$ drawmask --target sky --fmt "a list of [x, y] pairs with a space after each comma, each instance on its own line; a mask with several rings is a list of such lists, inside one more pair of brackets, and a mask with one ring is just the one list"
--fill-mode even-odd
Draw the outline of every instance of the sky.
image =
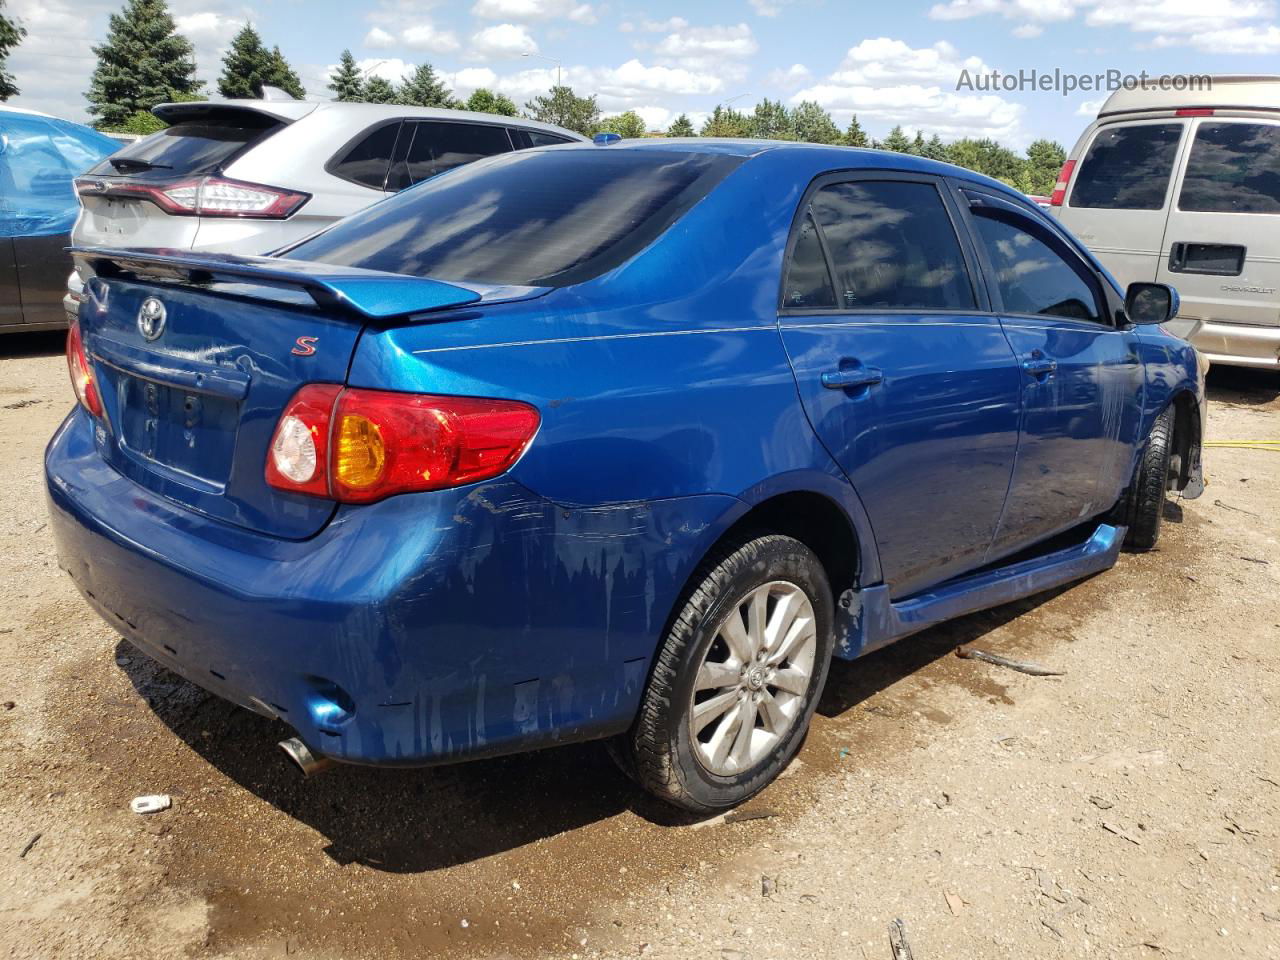
[[[989, 136], [1017, 149], [1042, 136], [1072, 145], [1107, 93], [1026, 89], [977, 90], [980, 75], [1034, 70], [1092, 76], [1112, 70], [1130, 74], [1280, 73], [1280, 21], [1274, 0], [944, 0], [940, 2], [841, 0], [718, 0], [672, 3], [615, 0], [270, 0], [249, 5], [233, 0], [169, 0], [179, 28], [195, 45], [199, 73], [215, 94], [221, 57], [235, 32], [250, 21], [269, 45], [278, 45], [303, 78], [310, 99], [328, 99], [327, 75], [347, 47], [365, 70], [396, 82], [417, 63], [431, 62], [461, 97], [482, 86], [505, 92], [520, 105], [555, 83], [557, 71], [580, 94], [595, 93], [605, 115], [635, 109], [652, 129], [664, 128], [683, 111], [697, 123], [721, 102], [745, 109], [766, 96], [790, 104], [813, 99], [828, 109], [842, 128], [854, 112], [870, 135], [882, 138], [894, 124], [949, 139]], [[105, 39], [108, 17], [123, 0], [7, 0], [7, 12], [25, 24], [30, 34], [9, 60], [23, 93], [11, 103], [83, 122], [88, 119], [84, 97], [95, 62], [90, 46]], [[973, 84], [956, 89], [966, 71]]]

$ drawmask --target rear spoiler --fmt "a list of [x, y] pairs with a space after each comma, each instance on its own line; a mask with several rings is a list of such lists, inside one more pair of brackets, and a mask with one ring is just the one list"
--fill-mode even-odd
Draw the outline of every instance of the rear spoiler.
[[[306, 293], [319, 307], [347, 310], [374, 321], [477, 303], [489, 289], [472, 289], [440, 281], [385, 272], [306, 261], [162, 249], [119, 249], [73, 246], [69, 250], [77, 262], [85, 264], [96, 275], [106, 278], [128, 274], [174, 280], [200, 286], [221, 282], [234, 282], [299, 290]], [[519, 288], [503, 288], [508, 295]]]

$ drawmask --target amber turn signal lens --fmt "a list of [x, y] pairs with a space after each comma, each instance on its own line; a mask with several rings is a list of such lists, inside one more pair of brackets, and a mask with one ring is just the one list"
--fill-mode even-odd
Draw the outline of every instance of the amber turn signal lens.
[[381, 479], [386, 463], [386, 451], [379, 427], [367, 418], [358, 414], [346, 413], [341, 416], [337, 437], [334, 473], [336, 479], [347, 488], [364, 489], [372, 486]]

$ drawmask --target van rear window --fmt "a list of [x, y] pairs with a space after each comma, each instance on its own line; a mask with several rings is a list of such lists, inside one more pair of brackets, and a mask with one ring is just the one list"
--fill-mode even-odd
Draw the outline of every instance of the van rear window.
[[1077, 175], [1069, 202], [1071, 207], [1138, 210], [1159, 210], [1163, 208], [1183, 127], [1182, 123], [1116, 126], [1100, 130], [1093, 141]]
[[1280, 125], [1227, 122], [1201, 123], [1193, 143], [1179, 200], [1179, 208], [1184, 211], [1238, 213], [1280, 213]]
[[218, 172], [242, 151], [285, 125], [283, 121], [254, 111], [225, 111], [178, 122], [164, 130], [130, 144], [96, 166], [90, 173], [97, 175], [127, 176], [136, 179], [170, 179], [176, 176], [201, 176]]

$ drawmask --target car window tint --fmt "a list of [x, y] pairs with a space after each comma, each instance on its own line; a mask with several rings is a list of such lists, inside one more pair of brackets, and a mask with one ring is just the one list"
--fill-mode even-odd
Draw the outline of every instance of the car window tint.
[[179, 122], [163, 130], [123, 147], [90, 171], [98, 175], [125, 176], [135, 179], [170, 179], [176, 176], [197, 176], [213, 174], [229, 163], [243, 150], [285, 126], [280, 120], [250, 111], [240, 110], [224, 115]]
[[508, 128], [515, 149], [524, 149], [537, 146], [545, 146], [575, 142], [570, 139], [539, 131], [522, 128]]
[[976, 210], [974, 219], [979, 237], [990, 259], [1006, 313], [1052, 316], [1098, 321], [1097, 302], [1092, 286], [1055, 250], [1028, 231]]
[[825, 236], [834, 268], [837, 306], [848, 309], [898, 308], [927, 310], [972, 309], [977, 305], [957, 238], [937, 189], [927, 182], [863, 181], [828, 185], [815, 194], [811, 209]]
[[414, 135], [407, 157], [408, 183], [416, 184], [452, 168], [495, 154], [509, 152], [512, 148], [505, 128], [476, 124], [429, 121], [420, 121], [412, 124]]
[[1180, 210], [1200, 212], [1280, 213], [1280, 125], [1221, 122], [1204, 123], [1199, 128], [1192, 146], [1178, 203]]
[[643, 249], [742, 162], [741, 158], [655, 150], [584, 150], [514, 152], [465, 166], [342, 220], [330, 229], [292, 248], [284, 256], [461, 282], [527, 285], [561, 285], [591, 278]]
[[1072, 207], [1140, 210], [1158, 210], [1163, 208], [1183, 127], [1181, 123], [1118, 126], [1100, 129], [1090, 147], [1077, 174], [1069, 202]]
[[785, 309], [830, 308], [835, 306], [834, 290], [816, 226], [810, 216], [806, 215], [800, 225], [787, 270], [782, 303]]
[[400, 122], [393, 122], [381, 126], [371, 131], [348, 149], [343, 156], [329, 167], [330, 172], [339, 177], [383, 191], [400, 128]]

